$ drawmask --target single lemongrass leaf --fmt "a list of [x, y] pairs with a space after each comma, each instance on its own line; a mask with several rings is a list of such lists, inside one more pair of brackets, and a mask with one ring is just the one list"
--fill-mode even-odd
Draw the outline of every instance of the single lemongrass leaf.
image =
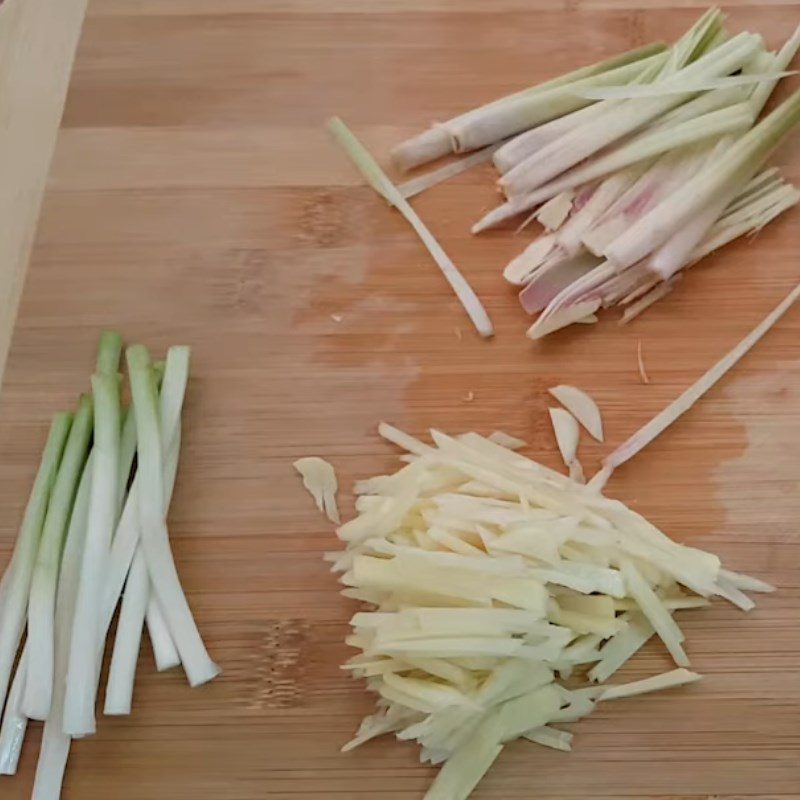
[[53, 417], [38, 469], [23, 517], [11, 562], [7, 570], [3, 602], [0, 611], [0, 709], [5, 703], [11, 673], [24, 628], [31, 584], [40, 537], [52, 488], [55, 481], [72, 420], [72, 414], [60, 412]]
[[26, 646], [29, 656], [22, 706], [25, 715], [30, 719], [45, 720], [50, 710], [54, 680], [54, 629], [56, 594], [63, 545], [76, 492], [88, 451], [93, 421], [93, 409], [91, 396], [82, 395], [78, 409], [74, 416], [51, 494], [44, 522], [33, 574], [28, 609], [28, 636]]
[[[785, 70], [790, 64], [800, 47], [800, 26], [798, 26], [779, 52], [773, 57], [771, 67], [775, 71]], [[778, 80], [758, 84], [750, 99], [751, 106], [756, 117], [761, 113]]]
[[131, 711], [134, 680], [148, 598], [149, 580], [146, 563], [142, 550], [138, 549], [126, 581], [111, 660], [105, 698], [104, 711], [105, 715], [128, 715]]
[[92, 384], [94, 407], [94, 440], [89, 518], [72, 630], [64, 710], [64, 731], [73, 736], [84, 736], [95, 732], [94, 709], [99, 680], [99, 663], [97, 654], [104, 641], [101, 629], [101, 605], [107, 561], [117, 514], [120, 434], [120, 410], [119, 385], [116, 372], [105, 372], [92, 375]]
[[800, 284], [798, 284], [771, 313], [766, 316], [747, 336], [672, 403], [603, 460], [603, 468], [608, 474], [634, 456], [688, 410], [736, 364], [781, 318], [800, 296]]
[[127, 358], [134, 412], [136, 416], [138, 437], [137, 448], [140, 482], [137, 500], [141, 529], [141, 541], [154, 591], [179, 653], [190, 684], [194, 686], [212, 679], [221, 671], [211, 660], [202, 641], [180, 583], [170, 547], [164, 511], [163, 469], [158, 407], [149, 354], [143, 346], [135, 345], [127, 349]]
[[539, 320], [526, 331], [526, 337], [536, 340], [577, 322], [598, 311], [601, 305], [601, 299], [583, 300], [565, 308], [543, 320], [540, 325]]
[[90, 453], [83, 470], [70, 517], [58, 581], [55, 616], [55, 680], [50, 714], [45, 722], [31, 800], [60, 800], [63, 777], [72, 740], [63, 730], [63, 711], [70, 646], [71, 633], [81, 569], [82, 557], [86, 534], [91, 485], [93, 455]]
[[483, 306], [471, 287], [416, 213], [388, 178], [365, 148], [339, 118], [331, 118], [327, 127], [365, 178], [376, 191], [400, 211], [415, 231], [440, 269], [480, 334], [486, 337], [493, 335], [492, 324]]
[[676, 81], [666, 81], [643, 85], [633, 85], [579, 88], [575, 90], [581, 97], [594, 100], [616, 100], [655, 97], [686, 92], [704, 92], [712, 90], [770, 82], [776, 82], [782, 78], [797, 74], [797, 71], [780, 71], [757, 74], [742, 74], [711, 79], [702, 78], [680, 82]]

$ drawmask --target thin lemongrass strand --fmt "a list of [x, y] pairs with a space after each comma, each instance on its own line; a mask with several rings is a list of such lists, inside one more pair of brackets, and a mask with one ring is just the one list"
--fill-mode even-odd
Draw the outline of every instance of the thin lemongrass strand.
[[22, 702], [23, 713], [30, 719], [45, 721], [50, 710], [54, 677], [54, 623], [57, 583], [64, 540], [77, 488], [87, 456], [93, 421], [92, 398], [88, 395], [83, 395], [73, 419], [47, 509], [32, 577], [28, 609], [28, 631], [26, 648], [29, 652], [27, 675]]
[[28, 718], [22, 710], [22, 703], [28, 671], [28, 647], [26, 642], [19, 659], [3, 713], [0, 729], [0, 775], [12, 775], [16, 774], [20, 755], [27, 728]]
[[190, 683], [194, 686], [212, 679], [219, 673], [219, 668], [211, 660], [202, 641], [180, 583], [170, 547], [164, 511], [163, 486], [164, 481], [157, 401], [148, 351], [142, 345], [128, 347], [127, 357], [134, 411], [136, 415], [138, 436], [137, 448], [140, 480], [137, 502], [141, 527], [141, 541], [153, 589], [168, 625]]
[[654, 304], [671, 292], [681, 277], [679, 273], [671, 278], [660, 283], [643, 296], [628, 305], [619, 321], [620, 326], [626, 324], [639, 316]]
[[663, 432], [666, 428], [687, 411], [735, 365], [781, 318], [800, 296], [800, 284], [798, 284], [771, 313], [725, 356], [666, 408], [604, 459], [603, 468], [609, 473], [633, 457]]
[[[800, 47], [800, 27], [799, 25], [777, 54], [772, 58], [772, 69], [776, 71], [786, 70]], [[778, 81], [774, 80], [758, 84], [750, 98], [750, 103], [755, 118], [759, 116]]]
[[5, 587], [3, 608], [0, 612], [0, 709], [4, 705], [14, 662], [20, 643], [25, 622], [30, 589], [40, 537], [49, 499], [72, 421], [72, 414], [60, 412], [53, 417], [45, 446], [24, 514], [9, 570], [9, 575]]
[[151, 588], [148, 583], [149, 595], [145, 619], [154, 657], [156, 668], [159, 672], [171, 669], [180, 665], [180, 657], [176, 648], [168, 627]]
[[[189, 350], [185, 347], [171, 347], [168, 352], [159, 394], [159, 415], [162, 434], [164, 473], [163, 495], [165, 503], [164, 510], [166, 515], [173, 492], [180, 452], [180, 421], [189, 373]], [[134, 477], [112, 544], [102, 606], [101, 630], [103, 640], [107, 633], [139, 541], [140, 530], [137, 506], [138, 487], [141, 480], [138, 475]]]
[[66, 689], [66, 675], [69, 663], [70, 641], [86, 534], [91, 487], [92, 465], [94, 456], [90, 453], [82, 473], [70, 519], [62, 559], [56, 598], [55, 625], [55, 677], [51, 710], [44, 725], [32, 796], [32, 800], [59, 800], [64, 773], [72, 739], [63, 730], [63, 708]]
[[328, 123], [328, 128], [354, 164], [373, 188], [400, 211], [415, 231], [446, 278], [480, 335], [487, 337], [494, 335], [492, 324], [483, 306], [472, 288], [410, 205], [402, 196], [364, 147], [339, 118], [332, 118]]
[[[501, 223], [550, 199], [559, 193], [609, 174], [628, 165], [633, 165], [660, 155], [672, 156], [676, 146], [686, 146], [735, 131], [742, 131], [752, 125], [752, 117], [746, 102], [714, 111], [665, 129], [653, 128], [638, 134], [625, 143], [603, 155], [576, 166], [554, 179], [526, 193], [515, 194], [503, 204], [485, 214], [472, 228], [472, 233], [478, 233]], [[520, 170], [520, 180], [530, 180]], [[522, 226], [526, 225], [536, 214], [532, 214]]]
[[638, 162], [705, 140], [747, 130], [752, 125], [753, 119], [748, 103], [742, 103], [713, 111], [663, 130], [645, 131], [637, 135], [628, 142], [585, 164], [577, 167], [549, 182], [551, 169], [546, 166], [544, 170], [520, 170], [516, 177], [509, 173], [499, 181], [504, 190], [526, 197], [524, 205], [528, 208], [546, 198], [539, 193], [545, 193], [549, 196], [602, 177]]
[[92, 475], [87, 534], [84, 548], [80, 582], [73, 621], [64, 709], [64, 731], [73, 736], [89, 735], [95, 731], [94, 709], [99, 679], [99, 663], [97, 654], [105, 639], [101, 635], [101, 605], [112, 537], [117, 514], [120, 432], [119, 382], [116, 373], [105, 372], [91, 376], [94, 402], [94, 438]]
[[398, 192], [407, 200], [476, 166], [489, 162], [496, 151], [505, 142], [498, 142], [442, 167], [409, 180], [397, 186]]
[[[496, 114], [505, 106], [515, 104], [518, 110], [520, 101], [527, 100], [529, 105], [537, 96], [585, 78], [644, 60], [665, 50], [665, 44], [656, 43], [577, 70], [546, 82], [514, 93], [462, 114], [441, 125], [435, 126], [397, 146], [392, 152], [393, 161], [400, 169], [407, 170], [434, 160], [454, 151], [457, 146], [447, 129], [462, 130]], [[498, 136], [495, 142], [517, 131], [511, 129], [507, 134]], [[519, 131], [532, 126], [523, 124]]]
[[664, 81], [643, 85], [633, 85], [579, 88], [575, 91], [583, 98], [594, 100], [618, 100], [656, 97], [687, 92], [706, 92], [711, 90], [732, 88], [770, 82], [774, 85], [782, 78], [797, 74], [797, 71], [771, 71], [766, 73], [741, 74], [710, 79], [700, 78], [684, 81]]
[[134, 682], [148, 598], [149, 581], [146, 562], [141, 548], [139, 548], [133, 561], [127, 579], [119, 617], [106, 690], [104, 713], [108, 715], [128, 715], [131, 711]]
[[527, 330], [526, 336], [534, 340], [539, 339], [565, 327], [578, 322], [595, 313], [601, 307], [601, 300], [596, 298], [579, 301], [543, 319], [539, 320]]
[[622, 269], [644, 258], [665, 242], [701, 209], [705, 207], [737, 180], [746, 182], [759, 170], [765, 160], [800, 118], [800, 91], [797, 91], [769, 115], [750, 130], [718, 158], [714, 160], [656, 207], [640, 219], [606, 249], [605, 255]]

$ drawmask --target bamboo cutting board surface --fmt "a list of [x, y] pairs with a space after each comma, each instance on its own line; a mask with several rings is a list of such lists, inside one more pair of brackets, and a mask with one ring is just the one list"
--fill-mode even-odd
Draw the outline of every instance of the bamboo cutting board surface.
[[[300, 455], [319, 454], [336, 464], [348, 514], [352, 480], [396, 467], [396, 454], [375, 435], [381, 418], [421, 435], [430, 425], [451, 431], [503, 429], [530, 442], [529, 454], [555, 467], [558, 462], [547, 416], [546, 386], [574, 382], [594, 395], [606, 416], [607, 446], [584, 441], [580, 456], [591, 473], [604, 453], [655, 414], [749, 331], [800, 278], [800, 212], [795, 209], [749, 242], [738, 242], [691, 271], [671, 296], [627, 328], [608, 315], [595, 327], [564, 332], [537, 346], [523, 338], [526, 320], [498, 272], [527, 239], [506, 233], [470, 238], [468, 225], [496, 200], [489, 169], [477, 169], [420, 197], [414, 204], [485, 301], [498, 331], [493, 341], [480, 341], [410, 230], [361, 181], [321, 129], [325, 117], [339, 113], [382, 159], [391, 145], [429, 123], [528, 84], [645, 42], [679, 35], [700, 13], [696, 4], [622, 0], [374, 0], [93, 0], [84, 27], [7, 368], [0, 410], [0, 544], [9, 555], [50, 413], [70, 405], [87, 385], [98, 329], [110, 325], [160, 351], [171, 343], [190, 343], [195, 358], [185, 417], [182, 468], [169, 521], [182, 582], [223, 676], [209, 686], [190, 691], [179, 671], [156, 675], [147, 643], [141, 657], [132, 717], [99, 720], [98, 736], [74, 744], [65, 798], [235, 800], [335, 798], [420, 799], [434, 772], [417, 764], [417, 748], [387, 739], [345, 756], [338, 752], [373, 700], [336, 668], [349, 654], [342, 642], [355, 604], [342, 599], [320, 555], [335, 545], [332, 528], [316, 512], [290, 465]], [[800, 324], [797, 307], [705, 400], [613, 478], [609, 490], [674, 536], [716, 550], [730, 566], [767, 578], [780, 588], [747, 616], [726, 605], [681, 614], [693, 666], [706, 680], [685, 689], [609, 704], [575, 726], [575, 750], [567, 755], [520, 743], [510, 746], [474, 795], [481, 800], [616, 798], [800, 798]], [[800, 20], [797, 4], [733, 4], [730, 27], [757, 30], [776, 46]], [[0, 778], [2, 798], [29, 798], [40, 733], [33, 725], [17, 778]], [[670, 668], [664, 651], [647, 646], [625, 672], [633, 679]], [[800, 140], [797, 135], [773, 160], [800, 181]], [[635, 359], [640, 339], [651, 384], [641, 384]]]

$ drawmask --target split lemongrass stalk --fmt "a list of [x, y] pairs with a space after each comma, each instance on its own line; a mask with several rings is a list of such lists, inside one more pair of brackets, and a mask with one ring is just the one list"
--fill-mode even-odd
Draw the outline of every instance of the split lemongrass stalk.
[[473, 232], [477, 233], [530, 209], [566, 190], [572, 189], [630, 166], [678, 148], [731, 133], [747, 130], [753, 123], [752, 112], [746, 103], [716, 110], [666, 129], [646, 130], [620, 146], [582, 164], [554, 172], [549, 182], [543, 180], [529, 191], [527, 187], [533, 182], [521, 172], [522, 178], [509, 173], [501, 180], [506, 181], [506, 189], [513, 189], [510, 199], [503, 205], [491, 211], [473, 226]]
[[3, 600], [0, 606], [0, 708], [4, 705], [14, 662], [25, 625], [30, 588], [42, 529], [52, 488], [55, 481], [72, 420], [71, 413], [59, 413], [54, 416], [25, 511], [11, 561], [7, 569], [3, 592]]
[[101, 602], [110, 546], [117, 515], [120, 443], [120, 399], [118, 369], [122, 344], [120, 336], [114, 332], [105, 332], [101, 337], [96, 373], [92, 377], [94, 412], [94, 438], [91, 487], [86, 537], [72, 629], [63, 722], [65, 732], [75, 737], [95, 733], [94, 709], [99, 680], [99, 665], [97, 654], [102, 645], [101, 630]]
[[686, 412], [736, 364], [781, 318], [800, 296], [800, 285], [797, 285], [780, 304], [735, 347], [665, 409], [603, 460], [603, 468], [593, 479], [593, 487], [602, 487], [616, 468], [634, 456], [651, 442], [676, 420]]
[[475, 326], [480, 335], [487, 337], [493, 335], [492, 324], [483, 306], [471, 287], [416, 213], [381, 169], [369, 153], [340, 119], [334, 118], [328, 121], [328, 128], [362, 174], [376, 191], [400, 211], [415, 231], [437, 264]]
[[766, 159], [800, 118], [800, 91], [797, 91], [763, 120], [742, 137], [725, 152], [665, 199], [607, 247], [604, 253], [620, 270], [630, 266], [651, 253], [663, 244], [691, 218], [734, 186], [743, 186], [757, 173]]
[[28, 667], [22, 706], [25, 715], [30, 719], [45, 720], [50, 712], [54, 675], [54, 627], [56, 592], [63, 544], [75, 495], [87, 454], [93, 421], [93, 409], [91, 397], [85, 394], [81, 399], [68, 436], [56, 479], [53, 486], [44, 523], [32, 579], [28, 611], [28, 637], [26, 645], [28, 652]]
[[219, 668], [211, 661], [198, 631], [180, 583], [170, 547], [164, 508], [164, 472], [157, 400], [149, 354], [142, 345], [134, 345], [127, 349], [127, 359], [138, 437], [137, 443], [139, 487], [137, 499], [141, 530], [141, 542], [154, 592], [179, 653], [190, 684], [194, 686], [212, 679], [219, 673]]
[[64, 773], [71, 745], [71, 737], [63, 731], [63, 714], [72, 627], [78, 591], [88, 518], [94, 455], [90, 453], [83, 470], [70, 517], [62, 558], [56, 597], [55, 620], [55, 653], [54, 672], [55, 676], [50, 714], [45, 722], [32, 795], [32, 800], [59, 800]]
[[[661, 43], [655, 43], [580, 69], [541, 84], [499, 99], [438, 125], [398, 145], [391, 153], [396, 165], [402, 169], [410, 169], [449, 154], [482, 146], [473, 142], [482, 141], [484, 145], [491, 144], [540, 122], [546, 121], [541, 117], [552, 114], [551, 118], [566, 113], [560, 108], [578, 108], [588, 103], [558, 90], [581, 80], [629, 66], [628, 74], [635, 75], [643, 68], [641, 62], [662, 54], [666, 46]], [[612, 81], [620, 82], [626, 79], [617, 72]], [[559, 99], [562, 105], [554, 106]]]

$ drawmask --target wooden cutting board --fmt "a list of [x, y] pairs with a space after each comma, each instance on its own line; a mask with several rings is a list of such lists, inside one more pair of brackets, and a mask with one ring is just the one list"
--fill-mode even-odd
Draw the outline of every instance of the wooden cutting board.
[[[673, 294], [632, 325], [620, 328], [613, 313], [591, 328], [566, 331], [536, 346], [523, 337], [527, 321], [500, 275], [500, 268], [528, 239], [504, 233], [470, 238], [468, 225], [496, 200], [489, 169], [478, 169], [419, 198], [414, 205], [484, 299], [498, 331], [493, 341], [478, 340], [434, 266], [408, 229], [360, 180], [321, 129], [325, 117], [339, 113], [383, 160], [392, 144], [429, 123], [526, 85], [653, 39], [676, 37], [698, 16], [697, 4], [616, 0], [93, 0], [84, 28], [0, 401], [0, 544], [8, 556], [50, 414], [71, 404], [87, 385], [98, 331], [108, 325], [161, 351], [172, 342], [192, 345], [194, 362], [185, 419], [182, 467], [169, 520], [179, 570], [202, 631], [225, 674], [211, 685], [191, 691], [178, 671], [157, 675], [145, 644], [130, 718], [100, 718], [98, 736], [74, 744], [64, 798], [235, 800], [338, 798], [420, 799], [434, 772], [418, 765], [416, 747], [387, 739], [345, 756], [337, 752], [372, 703], [361, 687], [337, 670], [349, 651], [342, 643], [355, 604], [341, 599], [320, 555], [335, 545], [333, 532], [305, 494], [290, 465], [300, 455], [319, 454], [336, 464], [348, 514], [352, 480], [396, 467], [396, 454], [375, 435], [378, 420], [387, 419], [419, 435], [432, 425], [452, 432], [502, 429], [530, 441], [529, 454], [557, 466], [544, 389], [558, 382], [576, 383], [596, 397], [606, 417], [607, 445], [584, 441], [580, 454], [588, 470], [734, 345], [800, 278], [800, 211], [792, 211], [751, 241], [735, 243], [691, 271]], [[687, 689], [609, 704], [575, 727], [575, 750], [567, 755], [520, 743], [510, 746], [474, 796], [483, 800], [617, 798], [799, 798], [800, 789], [800, 309], [794, 309], [717, 389], [615, 477], [608, 489], [679, 539], [713, 549], [731, 566], [767, 578], [780, 588], [747, 616], [724, 604], [681, 615], [694, 668], [707, 677]], [[798, 4], [733, 3], [731, 28], [758, 30], [776, 46], [798, 22]], [[33, 725], [17, 777], [0, 779], [2, 798], [29, 798], [40, 733]], [[638, 678], [670, 667], [662, 648], [653, 644], [639, 655], [626, 674]], [[800, 137], [774, 158], [790, 179], [800, 180]], [[641, 384], [635, 354], [640, 340], [650, 384]]]

